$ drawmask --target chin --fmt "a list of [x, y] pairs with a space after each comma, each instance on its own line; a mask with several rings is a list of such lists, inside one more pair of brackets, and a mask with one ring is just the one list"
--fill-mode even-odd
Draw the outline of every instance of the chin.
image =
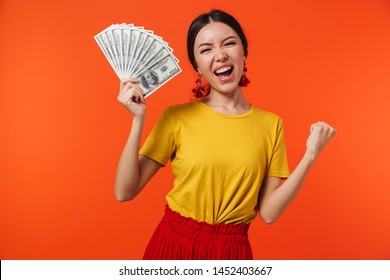
[[239, 88], [240, 90], [240, 86], [238, 84], [234, 83], [235, 84], [229, 84], [222, 86], [212, 87], [212, 91], [213, 90], [222, 94], [223, 94], [227, 95], [236, 93]]

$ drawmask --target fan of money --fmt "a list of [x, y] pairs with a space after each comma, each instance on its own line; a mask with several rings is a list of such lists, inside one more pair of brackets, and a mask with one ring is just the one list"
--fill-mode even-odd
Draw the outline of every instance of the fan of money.
[[182, 71], [178, 64], [178, 60], [173, 54], [173, 50], [161, 37], [154, 34], [153, 31], [147, 30], [140, 26], [134, 26], [134, 24], [124, 24], [114, 24], [108, 27], [94, 37], [105, 56], [119, 78], [120, 79], [131, 77], [137, 77], [140, 81], [139, 86], [143, 89], [145, 98], [151, 94]]

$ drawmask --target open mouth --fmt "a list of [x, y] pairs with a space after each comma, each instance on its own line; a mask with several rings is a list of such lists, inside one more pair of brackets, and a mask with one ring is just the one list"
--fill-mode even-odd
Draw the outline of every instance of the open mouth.
[[217, 69], [214, 73], [216, 76], [221, 77], [229, 77], [231, 74], [233, 70], [233, 66], [228, 66], [224, 67]]

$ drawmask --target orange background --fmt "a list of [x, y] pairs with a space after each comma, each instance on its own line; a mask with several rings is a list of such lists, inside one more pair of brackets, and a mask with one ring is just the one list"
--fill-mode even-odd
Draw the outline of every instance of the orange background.
[[248, 75], [253, 82], [244, 90], [248, 99], [258, 107], [277, 113], [284, 119], [290, 169], [294, 168], [303, 154], [310, 124], [318, 120], [325, 120], [337, 128], [338, 133], [316, 163], [301, 193], [277, 222], [269, 226], [257, 218], [249, 230], [255, 259], [390, 259], [390, 190], [387, 175], [389, 171], [390, 69], [390, 2], [385, 0], [275, 1], [185, 1], [181, 0], [151, 1], [48, 1], [0, 0], [0, 259], [139, 259], [152, 233], [162, 216], [165, 203], [164, 195], [169, 190], [172, 180], [170, 168], [162, 169], [139, 196], [130, 203], [117, 203], [113, 194], [113, 184], [117, 162], [130, 128], [131, 116], [116, 100], [120, 82], [92, 37], [112, 23], [132, 22], [152, 30], [169, 42], [180, 62], [183, 72], [147, 99], [148, 113], [145, 135], [149, 132], [162, 110], [171, 105], [188, 101], [195, 77], [186, 56], [186, 31], [194, 16], [213, 8], [220, 8], [232, 13], [242, 24], [249, 39]]

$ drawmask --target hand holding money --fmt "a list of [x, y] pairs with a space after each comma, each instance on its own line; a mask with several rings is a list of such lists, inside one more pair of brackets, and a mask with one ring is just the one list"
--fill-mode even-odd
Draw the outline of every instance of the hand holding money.
[[145, 97], [150, 95], [180, 72], [182, 72], [178, 64], [178, 59], [173, 55], [173, 51], [161, 37], [157, 36], [151, 31], [142, 29], [144, 27], [136, 27], [132, 24], [114, 24], [102, 31], [94, 37], [99, 46], [117, 75], [122, 80], [131, 77], [135, 77], [139, 79], [138, 87], [143, 91]]
[[135, 118], [139, 117], [144, 118], [146, 110], [146, 105], [144, 97], [144, 92], [140, 87], [135, 84], [139, 82], [139, 78], [127, 78], [129, 79], [124, 79], [120, 81], [120, 91], [117, 99], [132, 113]]

